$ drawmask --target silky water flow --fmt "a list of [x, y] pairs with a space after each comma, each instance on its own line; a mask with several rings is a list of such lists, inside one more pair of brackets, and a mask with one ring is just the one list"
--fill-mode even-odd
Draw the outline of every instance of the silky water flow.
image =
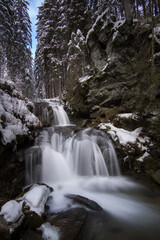
[[[41, 132], [35, 140], [35, 145], [26, 151], [26, 185], [32, 184], [38, 182], [46, 183], [54, 188], [54, 192], [50, 195], [54, 197], [47, 203], [51, 212], [57, 212], [66, 210], [71, 207], [76, 207], [76, 204], [73, 205], [69, 199], [64, 196], [67, 194], [75, 194], [83, 196], [96, 202], [103, 208], [106, 214], [101, 221], [103, 223], [96, 232], [89, 226], [85, 232], [85, 239], [93, 239], [86, 236], [94, 234], [96, 240], [100, 239], [105, 240], [109, 230], [105, 230], [105, 219], [107, 219], [108, 214], [125, 226], [127, 225], [129, 230], [131, 226], [136, 229], [130, 231], [141, 231], [137, 239], [141, 239], [145, 235], [145, 239], [152, 240], [152, 234], [154, 234], [153, 239], [158, 240], [160, 235], [159, 222], [160, 224], [159, 210], [159, 206], [152, 202], [153, 198], [145, 187], [140, 185], [128, 178], [122, 176], [120, 170], [115, 150], [108, 136], [102, 131], [91, 128], [81, 130], [76, 133], [71, 128], [69, 136], [65, 133], [64, 129], [69, 128], [69, 119], [62, 106], [56, 104], [53, 108], [55, 119], [55, 125]], [[133, 234], [133, 239], [138, 236]], [[88, 232], [93, 230], [93, 233]]]

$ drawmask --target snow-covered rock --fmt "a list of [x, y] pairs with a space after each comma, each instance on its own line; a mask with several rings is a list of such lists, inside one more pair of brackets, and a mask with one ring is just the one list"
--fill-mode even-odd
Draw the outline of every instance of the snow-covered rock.
[[3, 145], [5, 145], [12, 142], [17, 140], [17, 136], [27, 136], [29, 133], [31, 128], [32, 129], [41, 126], [41, 122], [39, 120], [29, 109], [33, 108], [33, 104], [27, 99], [24, 99], [17, 90], [16, 90], [13, 82], [2, 82], [1, 80], [0, 85], [0, 131], [1, 139], [0, 139]]
[[10, 200], [12, 201], [9, 201], [5, 204], [2, 206], [0, 213], [0, 215], [3, 215], [5, 220], [8, 222], [13, 222], [13, 223], [17, 221], [23, 214], [22, 212], [22, 208], [21, 204], [14, 200]]
[[26, 206], [28, 206], [30, 209], [30, 211], [34, 211], [35, 212], [39, 215], [41, 216], [44, 212], [44, 210], [45, 204], [51, 191], [46, 185], [42, 185], [34, 184], [30, 189], [23, 197], [23, 201], [25, 202]]
[[106, 124], [100, 124], [99, 127], [100, 129], [106, 127], [110, 128], [110, 130], [108, 132], [112, 138], [112, 139], [116, 141], [117, 139], [120, 143], [120, 144], [124, 146], [128, 144], [129, 143], [134, 143], [132, 144], [136, 143], [137, 139], [140, 134], [142, 130], [142, 128], [138, 128], [133, 131], [131, 131], [131, 132], [124, 129], [115, 127], [113, 124], [109, 123], [104, 123]]
[[[98, 125], [99, 129], [104, 130], [108, 131], [107, 132], [115, 143], [116, 143], [116, 145], [122, 149], [125, 155], [124, 160], [124, 162], [129, 161], [131, 161], [131, 158], [135, 158], [133, 159], [140, 162], [143, 162], [145, 159], [146, 158], [150, 156], [148, 146], [151, 142], [149, 138], [150, 137], [144, 136], [142, 134], [142, 127], [138, 128], [137, 128], [133, 131], [129, 131], [125, 129], [116, 127], [111, 123], [102, 123]], [[136, 120], [137, 116], [133, 114], [129, 114], [125, 113], [127, 114], [120, 114], [117, 116], [124, 118], [129, 118], [133, 117], [134, 120], [135, 118]]]
[[12, 201], [9, 201], [2, 206], [0, 213], [0, 239], [10, 240], [11, 239], [20, 233], [24, 225], [25, 218], [23, 213], [22, 212], [22, 208], [21, 204], [14, 200], [10, 200]]

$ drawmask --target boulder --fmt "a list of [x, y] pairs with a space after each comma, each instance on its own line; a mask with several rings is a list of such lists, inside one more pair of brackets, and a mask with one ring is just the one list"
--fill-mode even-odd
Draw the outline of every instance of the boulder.
[[65, 197], [66, 197], [73, 200], [74, 202], [84, 206], [91, 210], [99, 211], [103, 210], [101, 209], [103, 208], [94, 201], [82, 196], [73, 194], [66, 194]]
[[84, 225], [85, 221], [87, 217], [87, 212], [85, 209], [79, 208], [73, 208], [67, 211], [58, 213], [49, 217], [47, 220], [50, 224], [56, 226], [54, 227], [58, 227], [60, 232], [60, 236], [59, 240], [72, 240], [79, 239], [78, 237]]

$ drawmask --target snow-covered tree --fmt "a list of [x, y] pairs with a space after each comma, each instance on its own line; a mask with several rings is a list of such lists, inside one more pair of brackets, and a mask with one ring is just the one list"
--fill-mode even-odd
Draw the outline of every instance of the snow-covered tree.
[[28, 5], [29, 5], [27, 0], [0, 0], [0, 64], [0, 74], [3, 78], [3, 69], [5, 68], [8, 75], [17, 85], [15, 85], [23, 90], [26, 95], [27, 93], [27, 88], [28, 84], [30, 84], [32, 76], [32, 70], [31, 45], [31, 24], [28, 12]]
[[35, 62], [35, 73], [37, 84], [41, 88], [39, 89], [45, 88], [45, 95], [49, 97], [60, 95], [63, 90], [65, 86], [65, 81], [67, 64], [67, 60], [68, 44], [70, 40], [72, 32], [80, 28], [87, 33], [88, 29], [85, 28], [86, 22], [85, 18], [86, 10], [86, 1], [73, 1], [69, 0], [65, 1], [57, 1], [45, 0], [43, 5], [40, 7], [38, 16], [37, 33], [38, 44], [37, 46]]
[[10, 47], [13, 42], [13, 5], [13, 1], [9, 0], [0, 0], [0, 77], [3, 78], [4, 74], [3, 68], [4, 70], [6, 62], [6, 57], [12, 58], [11, 57]]
[[[72, 37], [75, 32], [76, 35], [78, 28], [81, 32], [85, 39], [90, 28], [91, 29], [93, 24], [97, 21], [101, 15], [105, 13], [105, 18], [110, 18], [112, 23], [120, 19], [126, 17], [127, 20], [132, 23], [132, 18], [137, 17], [143, 18], [149, 15], [147, 7], [151, 5], [155, 15], [159, 10], [159, 1], [153, 0], [144, 1], [142, 0], [110, 0], [106, 1], [102, 0], [81, 0], [83, 1], [75, 0], [45, 0], [39, 10], [37, 28], [37, 35], [38, 43], [36, 52], [35, 67], [35, 75], [38, 89], [41, 94], [46, 97], [53, 97], [61, 94], [61, 93], [66, 87], [66, 80], [67, 72], [70, 67], [71, 60], [69, 55]], [[67, 86], [68, 85], [68, 78], [67, 81]]]

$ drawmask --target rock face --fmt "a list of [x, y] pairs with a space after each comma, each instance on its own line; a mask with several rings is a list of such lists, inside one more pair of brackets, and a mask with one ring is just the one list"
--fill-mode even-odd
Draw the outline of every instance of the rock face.
[[[160, 34], [157, 30], [160, 24], [159, 18], [155, 18], [155, 36], [152, 38], [152, 24], [150, 20], [134, 20], [133, 23], [129, 23], [124, 20], [115, 21], [114, 17], [107, 17], [103, 13], [95, 23], [92, 28], [88, 33], [86, 40], [89, 53], [92, 71], [87, 73], [89, 77], [86, 76], [83, 81], [76, 83], [70, 98], [67, 98], [71, 110], [77, 117], [83, 119], [78, 122], [81, 126], [97, 126], [99, 123], [112, 122], [115, 127], [124, 128], [125, 130], [134, 131], [136, 128], [143, 127], [142, 135], [150, 138], [150, 142], [156, 147], [159, 141], [160, 131], [159, 133], [160, 125], [159, 117], [160, 101], [160, 85], [159, 81], [160, 75], [160, 63], [159, 59], [160, 45]], [[123, 149], [115, 142], [118, 152], [122, 159], [131, 159], [122, 164], [122, 170], [134, 172], [133, 169], [146, 169], [146, 172], [158, 182], [157, 178], [158, 172], [155, 172], [159, 165], [159, 161], [157, 157], [150, 148], [152, 146], [144, 146], [148, 148], [147, 152], [148, 156], [144, 155], [144, 150], [134, 145], [130, 145], [128, 149]], [[121, 113], [137, 113], [138, 119], [133, 119], [130, 121], [116, 117]], [[134, 162], [143, 155], [147, 161], [149, 155], [152, 163], [152, 172], [148, 168], [148, 163]], [[154, 40], [154, 72], [151, 62], [153, 57], [151, 53], [152, 46], [151, 41]]]
[[18, 195], [22, 188], [24, 177], [24, 166], [23, 162], [20, 162], [18, 158], [18, 150], [30, 146], [33, 142], [33, 137], [35, 132], [41, 127], [41, 123], [37, 117], [33, 114], [34, 108], [33, 104], [28, 99], [23, 96], [21, 92], [17, 89], [17, 85], [12, 81], [8, 79], [0, 79], [0, 186], [1, 190], [0, 195], [0, 206], [7, 200]]
[[[159, 66], [159, 62], [157, 58], [155, 58], [155, 72], [151, 77], [151, 61], [150, 63], [151, 56], [150, 52], [151, 48], [151, 41], [150, 37], [151, 31], [151, 22], [135, 22], [131, 25], [130, 25], [124, 21], [115, 22], [108, 19], [105, 23], [100, 19], [95, 26], [87, 38], [87, 42], [90, 54], [94, 67], [97, 72], [85, 83], [78, 84], [74, 91], [74, 99], [71, 100], [71, 106], [75, 112], [79, 111], [79, 115], [82, 113], [81, 109], [84, 109], [86, 116], [87, 116], [89, 110], [90, 115], [95, 112], [98, 115], [101, 109], [106, 109], [106, 114], [114, 107], [119, 112], [129, 112], [142, 111], [147, 114], [148, 112], [157, 111], [159, 104], [159, 86], [158, 79], [160, 75]], [[160, 51], [160, 46], [155, 40], [155, 54]], [[73, 104], [73, 100], [79, 98], [79, 104]], [[81, 94], [81, 100], [79, 96], [80, 88], [82, 89]], [[95, 106], [99, 106], [99, 110], [95, 110]], [[84, 108], [79, 106], [83, 104]]]
[[44, 128], [45, 127], [50, 126], [54, 121], [54, 116], [53, 109], [50, 107], [48, 102], [46, 102], [42, 101], [44, 102], [39, 102], [35, 103], [35, 112], [34, 112], [35, 114], [41, 122]]

